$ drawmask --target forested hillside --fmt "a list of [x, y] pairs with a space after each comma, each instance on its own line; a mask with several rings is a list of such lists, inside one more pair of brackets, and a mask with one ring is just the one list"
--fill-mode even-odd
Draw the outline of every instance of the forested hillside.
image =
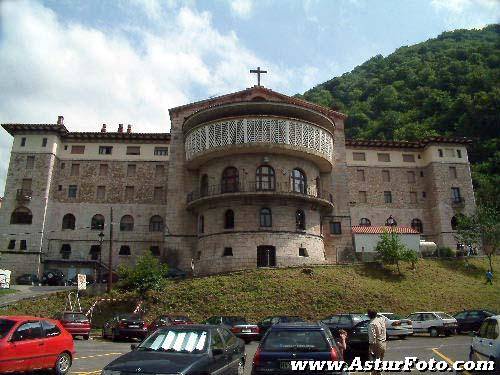
[[346, 123], [346, 137], [354, 138], [412, 140], [432, 135], [461, 136], [471, 138], [474, 142], [470, 151], [470, 158], [474, 165], [474, 179], [476, 184], [487, 190], [500, 186], [500, 150], [500, 24], [488, 26], [480, 30], [458, 30], [441, 34], [436, 38], [416, 45], [401, 47], [387, 57], [377, 55], [348, 73], [330, 80], [298, 96], [310, 101], [340, 110], [349, 116]]

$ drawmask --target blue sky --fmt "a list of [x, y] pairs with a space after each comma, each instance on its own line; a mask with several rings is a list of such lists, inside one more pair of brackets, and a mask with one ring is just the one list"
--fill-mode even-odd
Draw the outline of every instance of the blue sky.
[[[84, 0], [80, 1], [60, 0], [31, 1], [17, 0], [2, 0], [0, 4], [0, 122], [26, 122], [53, 123], [60, 114], [64, 115], [67, 128], [71, 130], [98, 131], [101, 123], [107, 123], [110, 131], [119, 123], [132, 124], [134, 130], [143, 132], [169, 131], [168, 108], [252, 86], [256, 80], [247, 71], [260, 65], [270, 71], [263, 79], [263, 86], [292, 95], [350, 70], [376, 54], [388, 55], [400, 46], [414, 44], [435, 37], [444, 31], [460, 28], [479, 28], [498, 21], [500, 14], [500, 2], [496, 0], [253, 0]], [[0, 197], [3, 193], [11, 143], [10, 136], [0, 129]]]

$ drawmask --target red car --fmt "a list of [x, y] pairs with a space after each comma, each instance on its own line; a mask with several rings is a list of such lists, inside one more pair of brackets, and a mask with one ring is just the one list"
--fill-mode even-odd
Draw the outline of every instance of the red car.
[[80, 312], [75, 312], [67, 311], [56, 315], [55, 319], [59, 320], [62, 325], [73, 337], [78, 336], [82, 336], [86, 340], [90, 339], [89, 338], [91, 328], [90, 321], [84, 313]]
[[53, 369], [57, 375], [61, 375], [69, 373], [75, 351], [72, 337], [59, 322], [51, 319], [28, 316], [0, 316], [0, 373], [16, 372], [23, 371], [30, 371], [38, 369]]

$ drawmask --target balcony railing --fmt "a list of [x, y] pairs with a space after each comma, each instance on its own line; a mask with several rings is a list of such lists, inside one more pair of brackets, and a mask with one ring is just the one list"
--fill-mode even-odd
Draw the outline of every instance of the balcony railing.
[[30, 189], [18, 189], [16, 193], [16, 199], [19, 201], [30, 201], [32, 197], [32, 190]]
[[191, 192], [187, 196], [187, 203], [189, 203], [202, 198], [223, 195], [228, 195], [238, 193], [251, 193], [274, 194], [294, 194], [299, 196], [303, 196], [321, 199], [329, 202], [333, 204], [333, 197], [330, 192], [318, 190], [316, 186], [297, 185], [293, 186], [290, 182], [278, 182], [273, 185], [263, 182], [251, 181], [249, 182], [242, 182], [231, 184], [213, 185], [203, 189]]
[[462, 197], [452, 197], [452, 202], [451, 200], [452, 206], [459, 207], [463, 207], [465, 204], [465, 199]]

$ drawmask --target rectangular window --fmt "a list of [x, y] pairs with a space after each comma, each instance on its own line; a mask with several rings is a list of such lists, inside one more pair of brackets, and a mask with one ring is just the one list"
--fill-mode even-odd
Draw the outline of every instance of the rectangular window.
[[58, 185], [58, 191], [62, 191], [62, 185]]
[[126, 150], [126, 154], [129, 155], [140, 155], [140, 146], [127, 146]]
[[391, 191], [384, 191], [384, 202], [387, 204], [392, 203], [392, 195]]
[[74, 145], [72, 146], [71, 147], [71, 154], [84, 154], [85, 150], [85, 146], [81, 145]]
[[198, 229], [199, 233], [204, 233], [204, 216], [202, 215], [200, 215], [198, 221]]
[[100, 164], [99, 171], [99, 176], [107, 176], [108, 174], [108, 165], [106, 164]]
[[163, 187], [154, 187], [154, 200], [158, 202], [163, 200], [163, 195], [164, 197], [163, 191]]
[[163, 177], [164, 175], [165, 170], [164, 165], [156, 165], [155, 168], [155, 177]]
[[330, 233], [333, 234], [340, 234], [342, 233], [341, 226], [341, 222], [330, 222]]
[[415, 158], [414, 154], [403, 154], [403, 162], [415, 162]]
[[456, 152], [457, 152], [457, 156], [458, 158], [462, 158], [462, 154], [461, 150], [457, 149]]
[[10, 240], [8, 245], [8, 249], [11, 250], [15, 249], [15, 246], [16, 240]]
[[125, 189], [125, 199], [128, 200], [133, 200], [134, 198], [134, 186], [126, 186]]
[[96, 198], [99, 200], [104, 200], [105, 198], [106, 189], [105, 186], [97, 186]]
[[224, 249], [223, 256], [233, 256], [233, 252], [232, 247], [225, 247]]
[[61, 163], [60, 168], [61, 170], [65, 169], [65, 163]]
[[424, 177], [424, 172], [422, 171], [420, 171], [420, 177]]
[[299, 249], [299, 257], [308, 257], [307, 249], [302, 247], [300, 248]]
[[415, 173], [414, 171], [407, 171], [407, 182], [410, 183], [414, 183], [416, 182], [416, 178]]
[[155, 147], [154, 151], [154, 155], [159, 156], [168, 156], [168, 147]]
[[382, 170], [382, 178], [383, 182], [390, 182], [390, 171], [388, 170]]
[[377, 153], [378, 161], [383, 162], [390, 162], [390, 154], [386, 153]]
[[357, 170], [357, 180], [361, 182], [361, 181], [365, 181], [365, 171], [361, 169]]
[[415, 192], [410, 192], [410, 203], [415, 204], [417, 203], [417, 193]]
[[42, 141], [42, 147], [46, 147], [47, 145], [47, 138], [43, 138]]
[[111, 155], [113, 147], [111, 146], [99, 146], [99, 154], [106, 155]]
[[27, 240], [20, 240], [20, 250], [27, 250]]
[[460, 190], [461, 189], [457, 187], [453, 187], [451, 188], [452, 194], [452, 198], [453, 202], [458, 203], [462, 201]]
[[136, 165], [134, 164], [128, 164], [127, 167], [127, 177], [134, 177], [136, 174]]
[[22, 182], [22, 189], [26, 191], [31, 191], [32, 187], [32, 179], [23, 179]]
[[438, 149], [438, 153], [439, 157], [443, 157], [443, 150], [442, 149]]
[[367, 192], [365, 191], [359, 191], [358, 194], [358, 203], [367, 203]]
[[457, 178], [457, 172], [456, 167], [451, 166], [453, 167], [449, 167], [449, 174], [450, 178], [455, 179]]
[[34, 168], [34, 166], [35, 156], [27, 156], [26, 165], [26, 169], [30, 170]]
[[71, 176], [79, 176], [80, 166], [80, 164], [72, 164], [71, 167]]
[[25, 147], [26, 143], [26, 137], [22, 137], [21, 139], [21, 143], [20, 145], [21, 147]]
[[68, 190], [68, 198], [76, 198], [77, 196], [77, 185], [69, 185]]
[[363, 152], [353, 152], [353, 160], [356, 161], [366, 161], [366, 154]]
[[426, 191], [422, 192], [422, 198], [426, 198], [426, 192], [424, 192]]

